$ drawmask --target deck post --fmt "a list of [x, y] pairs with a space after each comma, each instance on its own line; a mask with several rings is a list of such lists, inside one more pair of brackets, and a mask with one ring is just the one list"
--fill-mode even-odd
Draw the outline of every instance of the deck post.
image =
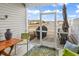
[[[27, 13], [27, 4], [25, 4], [25, 32], [28, 33], [28, 24]], [[27, 41], [27, 56], [28, 54], [28, 46], [29, 48], [28, 43], [28, 38]]]
[[40, 43], [42, 46], [42, 15], [40, 10]]

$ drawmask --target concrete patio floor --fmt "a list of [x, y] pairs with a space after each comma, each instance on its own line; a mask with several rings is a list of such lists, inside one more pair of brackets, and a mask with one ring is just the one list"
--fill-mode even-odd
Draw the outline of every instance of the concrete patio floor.
[[[16, 44], [16, 52], [15, 49], [15, 45], [11, 54], [13, 56], [23, 56], [26, 52], [27, 54], [27, 43], [24, 39], [24, 42], [19, 43], [21, 44]], [[60, 45], [58, 38], [56, 42], [55, 43], [55, 38], [54, 37], [50, 37], [48, 36], [44, 38], [42, 44], [42, 45], [51, 47], [55, 47], [57, 45], [58, 50], [59, 49], [62, 49], [63, 47], [63, 45]], [[36, 38], [32, 40], [31, 40], [28, 45], [28, 50], [32, 49], [35, 45], [36, 46], [40, 45], [40, 40]], [[10, 48], [7, 48], [5, 51], [9, 52]], [[2, 56], [3, 56], [3, 55], [2, 54]]]

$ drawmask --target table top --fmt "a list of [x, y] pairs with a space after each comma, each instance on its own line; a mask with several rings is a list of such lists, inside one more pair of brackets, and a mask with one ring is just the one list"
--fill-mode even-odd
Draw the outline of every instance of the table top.
[[0, 51], [1, 51], [7, 48], [20, 42], [22, 40], [14, 38], [13, 38], [10, 40], [5, 40], [0, 42]]

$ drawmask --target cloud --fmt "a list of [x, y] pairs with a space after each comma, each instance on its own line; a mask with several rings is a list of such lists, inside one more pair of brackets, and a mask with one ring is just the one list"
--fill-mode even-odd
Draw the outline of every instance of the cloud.
[[[52, 13], [57, 12], [58, 13], [62, 13], [62, 11], [60, 10], [46, 10], [41, 13]], [[32, 10], [28, 9], [27, 12], [27, 13], [34, 14], [40, 13], [40, 11], [38, 10]]]
[[61, 10], [57, 10], [57, 13], [62, 13], [62, 11]]
[[36, 14], [39, 13], [39, 10], [27, 10], [28, 13]]
[[79, 5], [76, 5], [77, 8], [76, 13], [79, 13]]
[[79, 5], [77, 5], [78, 10], [79, 9]]
[[69, 15], [68, 18], [70, 20], [74, 19], [79, 16], [76, 15]]
[[69, 17], [73, 18], [77, 16], [75, 15], [69, 15]]
[[44, 11], [42, 12], [44, 13], [46, 13], [55, 12], [50, 10], [46, 10]]
[[79, 13], [79, 9], [78, 10], [77, 8], [76, 13]]
[[59, 16], [61, 15], [57, 15], [57, 18], [61, 17]]
[[57, 12], [58, 13], [62, 13], [62, 11], [58, 10], [46, 10], [42, 13], [52, 13]]

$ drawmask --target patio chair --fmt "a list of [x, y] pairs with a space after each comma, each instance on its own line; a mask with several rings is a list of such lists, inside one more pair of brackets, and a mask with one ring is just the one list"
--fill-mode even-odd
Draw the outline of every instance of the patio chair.
[[21, 33], [21, 39], [26, 39], [30, 38], [30, 37], [29, 33]]
[[30, 41], [30, 37], [29, 33], [21, 33], [21, 37], [22, 41], [16, 45], [27, 45], [27, 52], [28, 50], [28, 42]]
[[79, 54], [79, 46], [68, 41], [67, 41], [64, 47], [64, 48], [59, 50], [59, 55], [62, 56], [79, 56], [78, 52]]
[[19, 43], [17, 44], [24, 44], [28, 43], [28, 42], [30, 38], [30, 37], [29, 33], [21, 33], [21, 37], [22, 41]]

